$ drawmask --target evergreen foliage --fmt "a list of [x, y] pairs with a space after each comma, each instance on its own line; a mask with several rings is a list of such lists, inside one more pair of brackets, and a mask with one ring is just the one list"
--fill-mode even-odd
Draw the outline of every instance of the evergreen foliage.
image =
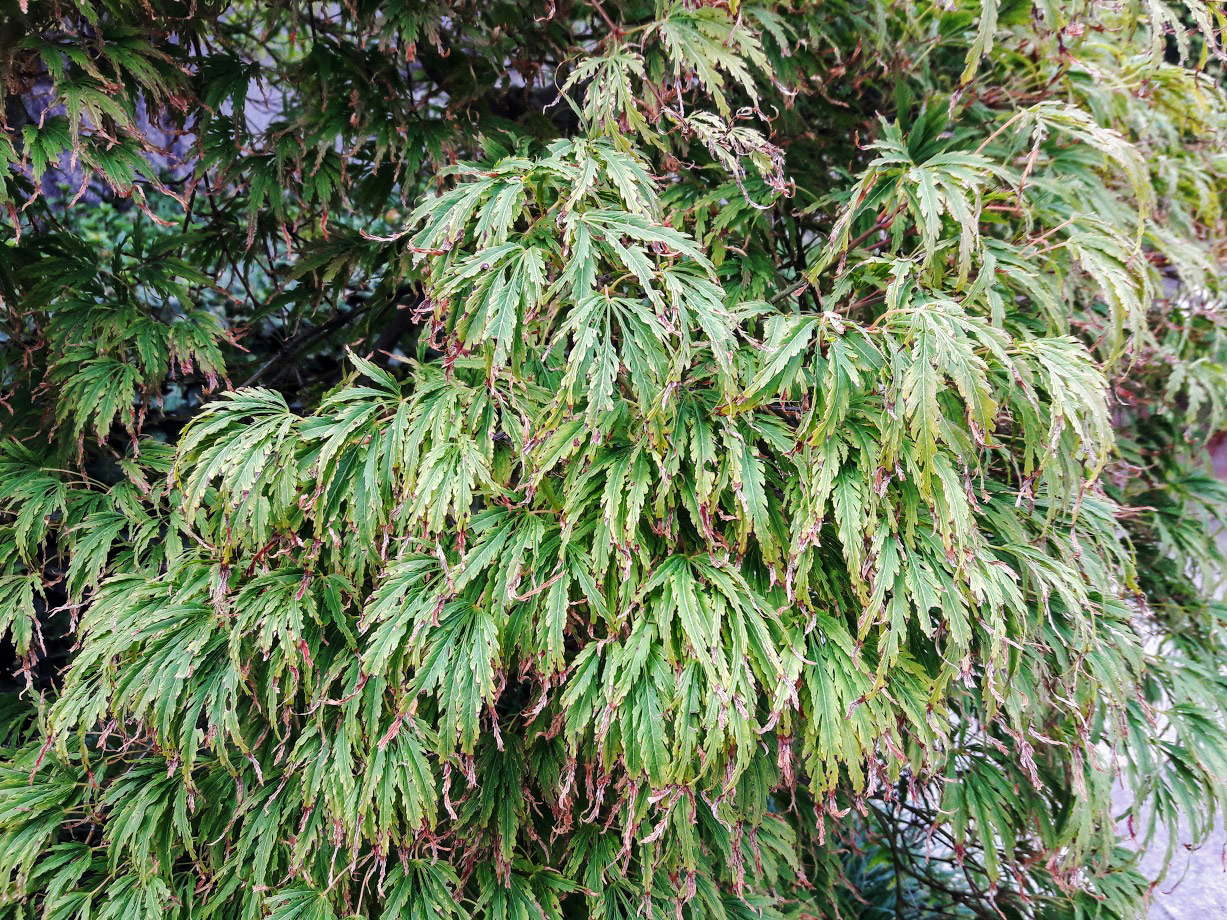
[[238, 920], [866, 917], [1140, 918], [1149, 889], [1132, 856], [1157, 834], [1197, 843], [1221, 823], [1227, 779], [1227, 644], [1214, 535], [1227, 493], [1209, 473], [1205, 450], [1227, 403], [1227, 107], [1223, 4], [1209, 0], [411, 0], [261, 3], [208, 0], [0, 0], [0, 159], [0, 617], [14, 677], [0, 701], [0, 918]]

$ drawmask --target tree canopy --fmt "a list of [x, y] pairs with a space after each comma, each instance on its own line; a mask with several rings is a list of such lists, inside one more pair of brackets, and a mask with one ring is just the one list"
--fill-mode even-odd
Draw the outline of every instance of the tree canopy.
[[1194, 844], [1220, 824], [1227, 774], [1227, 643], [1214, 536], [1227, 494], [1205, 463], [1227, 399], [1227, 108], [1224, 4], [1207, 0], [341, 0], [0, 0], [0, 159], [0, 625], [10, 662], [0, 705], [0, 918], [19, 920], [331, 920], [904, 917], [1139, 918], [1151, 884], [1135, 863], [1159, 831]]

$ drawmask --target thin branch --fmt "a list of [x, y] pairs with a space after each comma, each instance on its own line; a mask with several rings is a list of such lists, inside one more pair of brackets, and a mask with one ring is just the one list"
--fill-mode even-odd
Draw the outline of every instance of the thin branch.
[[318, 326], [300, 332], [285, 343], [278, 352], [253, 373], [241, 386], [246, 387], [253, 386], [260, 380], [292, 361], [311, 345], [335, 331], [356, 320], [369, 311], [371, 307], [368, 303], [348, 313], [336, 315]]

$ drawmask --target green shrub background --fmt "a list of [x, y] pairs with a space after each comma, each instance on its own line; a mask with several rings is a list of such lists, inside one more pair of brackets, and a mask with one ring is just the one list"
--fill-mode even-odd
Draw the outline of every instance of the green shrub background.
[[1223, 425], [1227, 159], [1223, 4], [1206, 0], [639, 2], [628, 0], [241, 2], [0, 0], [0, 81], [5, 93], [0, 241], [0, 619], [12, 676], [0, 701], [0, 918], [189, 920], [931, 917], [1140, 918], [1150, 886], [1132, 855], [1153, 839], [1199, 841], [1219, 824], [1227, 770], [1227, 686], [1215, 522], [1227, 495], [1206, 466], [1205, 441]]

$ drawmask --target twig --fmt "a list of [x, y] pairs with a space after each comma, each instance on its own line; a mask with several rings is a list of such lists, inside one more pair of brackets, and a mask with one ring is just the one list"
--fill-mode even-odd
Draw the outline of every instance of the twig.
[[771, 298], [769, 302], [773, 305], [778, 303], [804, 291], [810, 284], [809, 280], [803, 279], [783, 291], [779, 292]]
[[844, 248], [844, 252], [849, 252], [855, 249], [876, 231], [888, 229], [892, 225], [895, 218], [905, 207], [906, 202], [901, 202], [895, 209], [888, 214], [884, 215], [870, 228], [849, 242]]
[[299, 333], [285, 343], [279, 351], [254, 372], [241, 386], [246, 387], [252, 386], [271, 372], [290, 362], [314, 342], [355, 320], [370, 310], [369, 303], [346, 314], [339, 314], [317, 326]]

